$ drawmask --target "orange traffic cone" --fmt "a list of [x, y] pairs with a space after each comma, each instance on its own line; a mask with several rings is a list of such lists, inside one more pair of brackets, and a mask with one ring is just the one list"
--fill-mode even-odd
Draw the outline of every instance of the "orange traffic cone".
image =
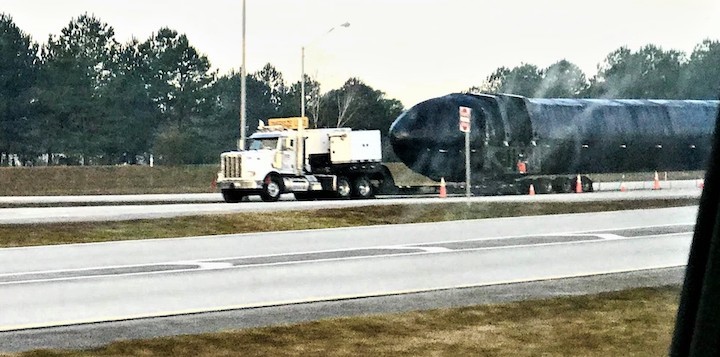
[[654, 174], [653, 190], [659, 190], [661, 189], [659, 180], [658, 173], [656, 170]]
[[529, 187], [529, 193], [527, 194], [531, 195], [535, 195], [536, 193], [534, 187], [535, 186], [531, 183]]
[[439, 195], [440, 198], [446, 198], [447, 196], [446, 184], [444, 178], [445, 177], [442, 177], [440, 182]]
[[578, 173], [577, 177], [576, 182], [575, 192], [578, 193], [582, 193], [583, 191], [581, 177]]

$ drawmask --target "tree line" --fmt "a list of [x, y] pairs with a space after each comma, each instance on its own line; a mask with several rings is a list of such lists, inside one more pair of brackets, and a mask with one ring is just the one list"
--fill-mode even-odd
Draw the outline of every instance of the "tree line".
[[[124, 44], [116, 41], [113, 27], [86, 13], [73, 19], [57, 35], [51, 35], [42, 46], [16, 26], [10, 15], [0, 13], [0, 163], [8, 163], [7, 154], [12, 153], [29, 162], [44, 155], [53, 164], [61, 153], [70, 162], [89, 164], [113, 164], [151, 153], [163, 164], [216, 163], [220, 152], [236, 148], [239, 132], [240, 72], [221, 74], [212, 70], [210, 60], [193, 47], [186, 36], [170, 28], [161, 28], [142, 42], [134, 38]], [[649, 45], [635, 51], [622, 47], [610, 53], [598, 66], [598, 72], [589, 79], [575, 64], [563, 59], [546, 68], [524, 63], [513, 68], [499, 67], [483, 83], [466, 91], [473, 92], [510, 93], [529, 97], [715, 99], [720, 91], [720, 42], [708, 39], [698, 44], [690, 55]], [[402, 104], [356, 78], [349, 78], [342, 87], [323, 92], [317, 80], [305, 75], [306, 112], [312, 127], [331, 127], [350, 126], [357, 129], [378, 129], [386, 133], [391, 123], [403, 110]], [[301, 81], [287, 82], [274, 66], [267, 64], [261, 70], [247, 75], [247, 132], [252, 133], [260, 120], [273, 117], [300, 116]]]
[[[239, 132], [240, 72], [236, 71], [222, 75], [212, 70], [210, 60], [192, 46], [185, 35], [163, 27], [142, 42], [134, 38], [126, 43], [118, 43], [112, 27], [91, 15], [85, 14], [73, 19], [56, 35], [50, 35], [45, 44], [40, 45], [14, 24], [10, 15], [0, 13], [0, 154], [7, 165], [9, 153], [29, 162], [43, 156], [52, 163], [114, 164], [152, 153], [157, 161], [168, 164], [216, 163], [220, 152], [236, 148]], [[342, 87], [322, 93], [319, 82], [305, 75], [307, 114], [313, 127], [351, 126], [360, 129], [380, 129], [386, 132], [391, 123], [403, 110], [402, 104], [356, 78], [349, 78]], [[252, 133], [260, 120], [273, 117], [300, 116], [301, 82], [287, 83], [279, 71], [268, 63], [261, 70], [247, 75], [247, 132]]]
[[531, 64], [524, 63], [513, 68], [501, 67], [492, 72], [481, 85], [469, 88], [468, 92], [510, 93], [529, 97], [550, 98], [578, 98], [673, 99], [717, 99], [720, 94], [720, 41], [706, 39], [696, 46], [689, 56], [678, 50], [664, 50], [658, 46], [650, 44], [634, 51], [624, 46], [608, 54], [598, 66], [598, 72], [589, 79], [578, 66], [564, 59], [557, 62], [543, 69]]

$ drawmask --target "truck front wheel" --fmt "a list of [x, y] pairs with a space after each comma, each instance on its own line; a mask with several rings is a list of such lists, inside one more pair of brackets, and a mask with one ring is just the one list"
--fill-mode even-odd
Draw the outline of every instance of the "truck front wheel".
[[296, 200], [299, 201], [309, 201], [313, 200], [317, 198], [317, 194], [316, 194], [312, 192], [295, 192], [294, 195]]
[[282, 184], [279, 177], [275, 176], [267, 176], [264, 182], [261, 193], [261, 199], [266, 202], [273, 202], [278, 200], [282, 192]]
[[222, 191], [222, 195], [225, 202], [230, 203], [236, 203], [241, 202], [245, 195], [235, 190], [231, 189], [223, 189]]

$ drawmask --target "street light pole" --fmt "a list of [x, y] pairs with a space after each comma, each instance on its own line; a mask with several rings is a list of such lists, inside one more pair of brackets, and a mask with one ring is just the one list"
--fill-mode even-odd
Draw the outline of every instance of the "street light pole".
[[301, 117], [305, 117], [305, 86], [304, 79], [305, 73], [304, 69], [305, 53], [305, 46], [302, 46], [301, 49]]
[[305, 91], [304, 76], [305, 46], [301, 46], [301, 115], [298, 119], [298, 128], [297, 132], [298, 136], [296, 142], [297, 162], [296, 164], [298, 175], [302, 175], [304, 172], [304, 131], [304, 127], [303, 123], [305, 115]]
[[[305, 117], [305, 99], [304, 82], [305, 70], [304, 72], [305, 51], [305, 47], [308, 45], [304, 45], [301, 49], [301, 117]], [[349, 21], [338, 25], [341, 27], [348, 28], [350, 25]], [[320, 37], [328, 34], [334, 30], [337, 26], [331, 28]], [[319, 36], [315, 41], [319, 39]]]
[[[301, 48], [301, 115], [298, 119], [297, 158], [297, 167], [298, 175], [302, 175], [304, 170], [303, 165], [304, 167], [304, 131], [303, 124], [305, 116], [305, 85], [304, 81], [305, 73], [305, 44]], [[346, 22], [338, 26], [346, 28], [350, 26], [350, 22]], [[333, 31], [337, 27], [333, 27], [323, 34], [323, 36]]]
[[240, 139], [238, 143], [238, 150], [245, 150], [246, 130], [246, 1], [243, 0], [242, 11], [242, 56], [241, 79], [241, 87], [240, 110]]

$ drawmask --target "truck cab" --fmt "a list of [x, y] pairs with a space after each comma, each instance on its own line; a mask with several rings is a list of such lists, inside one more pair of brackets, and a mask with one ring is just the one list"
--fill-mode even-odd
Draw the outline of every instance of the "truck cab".
[[264, 173], [266, 174], [276, 170], [280, 174], [286, 174], [288, 175], [296, 173], [296, 150], [295, 145], [296, 139], [296, 135], [287, 131], [277, 131], [273, 132], [262, 132], [251, 135], [247, 150], [245, 151], [248, 159], [249, 170], [255, 175]]
[[297, 133], [292, 130], [287, 130], [280, 126], [267, 126], [261, 125], [256, 133], [250, 135], [246, 150], [221, 153], [220, 171], [216, 180], [226, 202], [239, 202], [246, 196], [259, 194], [266, 201], [274, 201], [278, 199], [284, 188], [282, 177], [297, 174], [296, 161], [297, 154], [296, 149]]

